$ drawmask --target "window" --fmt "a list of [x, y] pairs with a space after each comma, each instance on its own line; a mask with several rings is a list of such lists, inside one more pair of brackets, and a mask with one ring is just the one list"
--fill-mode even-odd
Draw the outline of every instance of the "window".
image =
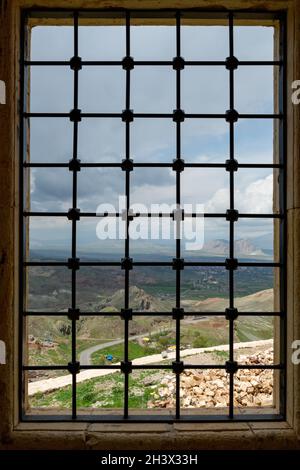
[[[284, 97], [285, 63], [284, 19], [278, 15], [205, 12], [201, 11], [103, 11], [25, 12], [22, 56], [21, 177], [21, 229], [20, 350], [22, 366], [20, 373], [20, 419], [25, 420], [139, 421], [175, 421], [283, 420], [285, 416], [286, 325], [285, 262], [285, 135], [286, 117]], [[173, 228], [175, 243], [164, 250], [128, 236], [131, 226], [138, 219], [169, 221]], [[278, 328], [274, 357], [248, 357], [238, 353], [235, 343], [253, 339], [254, 329], [273, 328], [273, 319]], [[257, 20], [279, 23], [280, 51], [262, 58], [251, 45]], [[187, 221], [202, 218], [208, 231], [219, 234], [200, 252], [190, 253], [180, 235]], [[125, 237], [115, 240], [109, 252], [105, 240], [89, 251], [89, 237], [97, 222], [111, 219], [123, 226]], [[253, 392], [238, 384], [251, 382], [250, 387], [255, 388], [255, 376], [248, 375], [255, 370], [262, 390], [266, 379], [279, 400], [264, 407], [260, 395], [251, 407], [238, 400], [238, 396], [249, 397]], [[28, 51], [30, 21], [45, 18], [65, 19], [65, 27], [41, 26], [31, 31], [31, 47]], [[269, 238], [263, 251], [250, 244], [242, 235], [256, 232], [260, 238], [271, 233], [275, 241], [273, 254]], [[142, 211], [132, 209], [132, 204], [148, 203], [153, 202], [160, 204], [174, 203], [173, 211]], [[273, 303], [271, 291], [266, 302], [249, 304], [249, 297], [263, 285], [267, 291], [275, 284]], [[125, 207], [119, 211], [97, 208], [95, 201], [115, 206], [120, 195], [125, 197]], [[249, 92], [252, 80], [267, 100], [241, 99]], [[218, 400], [198, 401], [205, 391], [203, 385], [214, 381], [215, 388], [207, 391]], [[102, 348], [92, 333], [100, 330], [112, 335]], [[210, 345], [210, 338], [202, 336], [208, 323], [221, 342]], [[260, 147], [262, 135], [272, 143], [271, 156]], [[184, 205], [206, 202], [202, 211], [186, 210]], [[268, 187], [272, 194], [268, 205], [260, 204]], [[219, 45], [209, 53], [203, 44], [215, 41]], [[217, 26], [203, 26], [206, 20], [214, 20]], [[151, 145], [159, 139], [158, 151], [151, 151]], [[273, 134], [275, 138], [275, 159], [273, 155]], [[228, 347], [217, 349], [225, 341]]]

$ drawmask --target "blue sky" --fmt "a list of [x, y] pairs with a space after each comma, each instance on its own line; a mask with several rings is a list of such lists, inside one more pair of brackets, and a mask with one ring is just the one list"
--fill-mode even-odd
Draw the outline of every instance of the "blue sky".
[[[182, 108], [185, 112], [224, 113], [228, 107], [228, 71], [223, 67], [186, 67], [182, 74]], [[79, 74], [79, 108], [84, 112], [121, 112], [125, 107], [125, 72], [119, 67], [85, 67]], [[132, 72], [131, 108], [138, 112], [172, 112], [175, 107], [175, 72], [169, 67], [136, 67]], [[222, 120], [186, 120], [182, 125], [182, 155], [186, 162], [225, 162], [229, 153], [228, 124]], [[125, 156], [125, 143], [124, 124], [118, 120], [85, 119], [79, 125], [78, 157], [84, 162], [119, 161]], [[32, 112], [69, 112], [73, 105], [73, 72], [67, 67], [31, 67], [31, 97], [30, 106]], [[175, 157], [175, 124], [170, 120], [135, 119], [131, 127], [131, 146], [132, 158], [137, 161], [169, 162]], [[72, 157], [72, 124], [66, 119], [31, 119], [30, 153], [32, 162], [66, 162]], [[225, 211], [228, 207], [229, 174], [223, 169], [184, 170], [182, 177], [182, 202], [203, 204], [207, 212]], [[235, 74], [235, 107], [241, 113], [273, 113], [273, 67], [256, 67], [240, 67]], [[53, 210], [66, 211], [71, 207], [71, 173], [66, 169], [33, 169], [31, 173], [31, 209], [42, 211]], [[81, 169], [78, 184], [78, 205], [82, 210], [95, 212], [101, 202], [117, 202], [118, 195], [124, 192], [124, 173], [118, 169]], [[271, 163], [273, 158], [273, 122], [264, 120], [241, 120], [236, 124], [235, 139], [236, 158], [243, 163]], [[239, 170], [236, 174], [236, 208], [243, 212], [272, 212], [273, 172], [267, 170]], [[228, 27], [201, 27], [183, 26], [182, 31], [182, 56], [188, 60], [224, 60], [228, 55]], [[121, 60], [125, 54], [124, 27], [79, 27], [79, 53], [83, 60]], [[131, 55], [138, 60], [171, 60], [175, 55], [175, 29], [167, 26], [149, 27], [132, 27], [131, 40]], [[174, 203], [175, 193], [174, 173], [168, 169], [145, 169], [132, 172], [132, 202]], [[35, 27], [32, 34], [32, 60], [68, 60], [72, 55], [72, 27]], [[273, 29], [269, 27], [235, 27], [235, 55], [241, 60], [273, 60]], [[35, 219], [30, 222], [32, 248], [65, 246], [70, 236], [70, 224], [62, 219], [48, 220]], [[272, 232], [272, 225], [266, 220], [238, 221], [237, 233], [239, 238], [252, 238]], [[80, 244], [87, 250], [98, 248], [94, 220], [79, 221]], [[222, 220], [206, 224], [205, 239], [228, 238], [227, 226]]]

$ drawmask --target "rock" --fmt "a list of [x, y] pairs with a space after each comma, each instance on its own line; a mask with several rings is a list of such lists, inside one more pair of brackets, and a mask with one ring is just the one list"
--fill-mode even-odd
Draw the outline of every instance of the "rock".
[[[200, 371], [188, 370], [181, 373], [180, 388], [181, 404], [183, 408], [201, 408], [205, 407], [224, 408], [228, 406], [229, 402], [229, 381], [227, 373], [223, 370], [219, 369], [206, 371], [205, 369]], [[241, 369], [235, 374], [234, 383], [234, 405], [242, 407], [256, 406], [263, 407], [272, 406], [273, 402], [273, 371], [268, 369]], [[153, 388], [152, 400], [148, 402], [148, 408], [173, 408], [175, 405], [175, 379], [174, 375], [168, 374], [163, 377], [159, 385]], [[248, 356], [240, 356], [239, 362], [246, 365], [261, 364], [272, 364], [273, 360], [273, 350], [269, 350]]]
[[200, 407], [205, 407], [206, 405], [206, 401], [204, 400], [200, 400], [197, 402], [197, 406]]
[[238, 391], [241, 392], [246, 392], [249, 386], [249, 383], [247, 382], [240, 382], [238, 386]]
[[215, 405], [216, 408], [223, 408], [224, 406], [224, 409], [227, 405], [226, 401], [225, 401], [221, 400], [223, 401], [218, 401]]
[[224, 382], [220, 379], [216, 379], [212, 381], [212, 385], [216, 385], [217, 388], [224, 388]]
[[273, 404], [273, 397], [269, 397], [262, 399], [262, 406], [272, 406]]

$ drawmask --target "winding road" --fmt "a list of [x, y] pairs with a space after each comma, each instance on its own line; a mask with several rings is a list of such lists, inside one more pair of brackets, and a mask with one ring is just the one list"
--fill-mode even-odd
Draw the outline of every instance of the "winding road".
[[[112, 340], [108, 342], [99, 344], [86, 349], [80, 353], [80, 364], [85, 365], [91, 365], [91, 355], [96, 352], [103, 349], [120, 344], [124, 342], [124, 339], [118, 339]], [[159, 333], [167, 331], [168, 332], [175, 330], [175, 328], [162, 328], [159, 330], [151, 331], [151, 335], [159, 334]], [[132, 336], [129, 337], [129, 341], [136, 340], [150, 335], [150, 333], [145, 333], [141, 334]]]
[[[80, 364], [89, 365], [91, 365], [91, 355], [96, 352], [103, 349], [120, 344], [124, 342], [124, 339], [118, 339], [107, 342], [99, 344], [86, 349], [80, 353]], [[130, 340], [134, 340], [147, 336], [147, 334], [143, 334], [141, 335], [132, 336], [128, 339]]]
[[[28, 383], [28, 395], [31, 396], [37, 393], [43, 393], [53, 391], [68, 386], [72, 384], [72, 374], [68, 374], [62, 376], [40, 380]], [[118, 372], [118, 368], [116, 369], [106, 369], [82, 370], [76, 377], [76, 382], [80, 383], [94, 378], [107, 376]], [[182, 350], [180, 354], [181, 358], [198, 355], [210, 351], [228, 351], [229, 345], [222, 345], [203, 348], [195, 348]], [[234, 349], [253, 348], [260, 346], [264, 346], [273, 347], [273, 339], [268, 340], [263, 340], [248, 342], [234, 343]], [[161, 354], [155, 354], [149, 356], [133, 359], [132, 364], [137, 365], [158, 364], [162, 362]], [[168, 360], [175, 360], [176, 352], [174, 351], [168, 354]], [[121, 365], [118, 362], [116, 366]]]

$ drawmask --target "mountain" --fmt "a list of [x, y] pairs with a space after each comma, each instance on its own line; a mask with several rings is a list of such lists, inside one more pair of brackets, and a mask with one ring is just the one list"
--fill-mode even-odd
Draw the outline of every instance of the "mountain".
[[[274, 310], [273, 303], [273, 289], [267, 289], [242, 297], [235, 297], [235, 305], [238, 310], [243, 311], [256, 311], [261, 312], [272, 311]], [[228, 305], [228, 301], [227, 299], [215, 297], [216, 298], [209, 298], [205, 300], [198, 301], [184, 300], [182, 302], [183, 308], [188, 306], [189, 310], [202, 312], [211, 311], [224, 311]]]
[[239, 256], [243, 255], [252, 256], [264, 256], [265, 254], [262, 250], [257, 247], [251, 240], [245, 239], [240, 239], [235, 241], [235, 250], [237, 255]]
[[[165, 298], [157, 297], [150, 295], [140, 288], [136, 286], [132, 286], [129, 290], [129, 303], [131, 308], [136, 311], [161, 311], [172, 310], [172, 301]], [[119, 289], [115, 294], [110, 297], [106, 299], [107, 307], [111, 307], [120, 310], [124, 305], [124, 289]]]
[[[203, 301], [183, 301], [182, 305], [188, 312], [199, 311], [204, 315], [185, 316], [182, 322], [182, 340], [185, 345], [192, 344], [196, 347], [201, 347], [205, 345], [225, 344], [228, 340], [228, 322], [224, 316], [205, 317], [205, 311], [223, 311], [228, 305], [228, 301], [221, 298], [210, 298]], [[273, 289], [267, 289], [247, 296], [236, 298], [235, 305], [241, 311], [262, 311], [261, 315], [255, 317], [251, 316], [240, 316], [236, 323], [237, 341], [247, 341], [271, 338], [273, 334], [273, 317], [263, 317], [263, 311], [273, 311]], [[77, 324], [78, 339], [85, 341], [89, 340], [98, 341], [109, 341], [124, 336], [124, 322], [111, 311], [107, 310], [107, 315], [102, 317], [88, 316], [81, 316]], [[28, 334], [31, 340], [53, 341], [61, 345], [66, 353], [71, 344], [71, 323], [66, 317], [43, 317], [33, 316], [28, 318]], [[139, 335], [149, 335], [155, 332], [168, 330], [173, 332], [174, 324], [170, 316], [134, 316], [130, 322], [129, 331], [130, 336]], [[141, 289], [133, 287], [130, 293], [133, 310], [148, 309], [152, 311], [162, 311], [171, 310], [171, 307], [147, 294]], [[116, 303], [123, 300], [124, 292], [120, 290], [112, 298], [112, 302]], [[210, 343], [197, 343], [199, 335]], [[48, 348], [51, 354], [52, 349]]]
[[263, 250], [273, 250], [273, 233], [267, 233], [262, 235], [261, 235], [254, 238], [253, 241], [257, 247], [262, 249]]
[[[173, 256], [175, 251], [175, 240], [135, 240], [131, 247], [133, 257], [137, 259], [150, 259], [153, 257], [164, 257]], [[235, 241], [235, 247], [236, 255], [243, 258], [252, 257], [263, 257], [272, 255], [273, 249], [272, 234], [266, 234], [252, 239], [242, 238]], [[110, 240], [104, 245], [100, 243], [92, 245], [86, 244], [83, 251], [78, 250], [77, 254], [82, 260], [105, 259], [112, 259], [116, 260], [123, 256], [123, 244]], [[202, 249], [193, 251], [187, 251], [187, 257], [202, 256], [228, 256], [229, 250], [229, 241], [225, 239], [212, 239], [206, 241]], [[30, 249], [30, 256], [32, 260], [47, 259], [51, 260], [69, 258], [69, 252], [62, 248], [55, 247], [49, 242], [46, 248]], [[184, 239], [181, 244], [184, 248]]]
[[[252, 240], [246, 239], [235, 240], [235, 252], [237, 256], [244, 257], [252, 256], [255, 257], [262, 257], [267, 255], [265, 252], [254, 244]], [[204, 254], [209, 255], [217, 255], [228, 256], [229, 250], [229, 241], [224, 239], [218, 239], [212, 240], [206, 242], [203, 247], [204, 248], [200, 251]]]

